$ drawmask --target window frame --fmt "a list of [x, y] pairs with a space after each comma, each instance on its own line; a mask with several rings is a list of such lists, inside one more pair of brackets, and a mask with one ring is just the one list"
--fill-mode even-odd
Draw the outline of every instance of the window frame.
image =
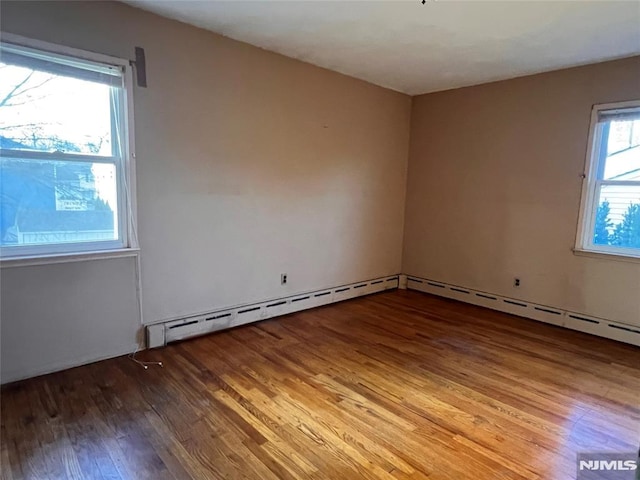
[[122, 124], [123, 133], [119, 139], [122, 143], [122, 159], [116, 155], [106, 156], [61, 153], [37, 152], [30, 152], [15, 150], [0, 150], [0, 156], [7, 158], [24, 158], [114, 164], [116, 173], [118, 208], [117, 215], [119, 239], [113, 240], [0, 247], [0, 266], [9, 266], [33, 262], [37, 264], [46, 263], [48, 258], [57, 263], [66, 258], [73, 261], [95, 257], [100, 258], [115, 256], [129, 256], [139, 250], [136, 226], [137, 214], [136, 189], [135, 148], [133, 97], [133, 74], [131, 64], [129, 60], [1, 32], [0, 37], [2, 43], [38, 50], [46, 54], [117, 67], [122, 71], [123, 87], [117, 93], [123, 97], [118, 102], [122, 107], [118, 113]]
[[617, 110], [640, 109], [640, 100], [628, 101], [593, 105], [590, 121], [588, 140], [588, 146], [586, 155], [584, 172], [582, 176], [582, 191], [575, 248], [574, 252], [578, 254], [584, 253], [608, 256], [629, 261], [638, 261], [640, 257], [640, 249], [632, 249], [607, 245], [597, 245], [593, 243], [593, 237], [598, 206], [599, 192], [603, 185], [627, 185], [640, 186], [640, 181], [618, 181], [604, 180], [600, 178], [605, 166], [604, 161], [605, 157], [600, 154], [603, 138], [601, 124], [597, 121], [601, 112], [613, 112]]

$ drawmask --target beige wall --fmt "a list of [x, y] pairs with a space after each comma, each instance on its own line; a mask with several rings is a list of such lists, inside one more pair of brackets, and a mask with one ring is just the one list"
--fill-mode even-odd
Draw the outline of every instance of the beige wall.
[[96, 360], [130, 353], [136, 348], [140, 326], [136, 290], [135, 264], [130, 257], [106, 260], [2, 269], [0, 273], [0, 299], [1, 339], [0, 352], [1, 382], [5, 382], [71, 367]]
[[[142, 291], [144, 322], [151, 322], [400, 272], [411, 100], [406, 96], [117, 3], [87, 2], [2, 2], [2, 31], [129, 59], [138, 45], [146, 49], [148, 89], [135, 89], [139, 232], [142, 251]], [[110, 268], [96, 270], [94, 263], [34, 267], [20, 271], [2, 270], [2, 348], [19, 341], [24, 351], [3, 359], [2, 372], [15, 372], [21, 356], [40, 355], [40, 365], [23, 371], [27, 375], [63, 361], [59, 357], [81, 339], [71, 333], [102, 321], [124, 322], [117, 334], [103, 335], [103, 346], [94, 346], [96, 359], [129, 347], [141, 320], [129, 301], [136, 291], [116, 291], [108, 299], [114, 306], [97, 316], [92, 313], [106, 305], [97, 290], [93, 296], [75, 290], [75, 283], [102, 286], [98, 279], [130, 285], [135, 273], [132, 259], [101, 261]], [[49, 286], [64, 275], [74, 281], [55, 290], [64, 308], [38, 311], [36, 315], [26, 299], [50, 302]], [[61, 325], [61, 332], [74, 340], [47, 349], [45, 331], [38, 330], [38, 324]], [[31, 336], [20, 335], [16, 326], [27, 322], [32, 328]], [[289, 285], [280, 286], [280, 273], [289, 273]], [[114, 309], [115, 319], [104, 318]], [[115, 304], [126, 305], [127, 313]]]
[[[410, 141], [411, 101], [408, 97], [116, 3], [88, 2], [1, 2], [1, 30], [128, 59], [137, 45], [146, 48], [149, 88], [135, 90], [139, 231], [142, 249], [142, 299], [145, 322], [150, 322], [400, 272], [403, 226], [406, 217], [403, 272], [640, 325], [640, 264], [574, 256], [571, 251], [574, 241], [591, 104], [640, 98], [640, 58], [631, 59], [423, 96], [414, 99]], [[135, 259], [127, 258], [1, 270], [2, 382], [131, 351], [141, 328], [136, 296]], [[515, 275], [521, 276], [524, 285], [517, 291], [510, 286]], [[410, 165], [405, 213], [405, 186], [410, 142]], [[289, 285], [278, 283], [281, 272], [289, 273]]]
[[[593, 104], [640, 99], [640, 57], [627, 59], [415, 97], [413, 101], [403, 263], [403, 273], [424, 277], [632, 324], [640, 325], [640, 264], [577, 256], [572, 253], [575, 239], [581, 188], [580, 174], [584, 167], [591, 108]], [[518, 290], [512, 286], [514, 276], [522, 278], [522, 285]]]

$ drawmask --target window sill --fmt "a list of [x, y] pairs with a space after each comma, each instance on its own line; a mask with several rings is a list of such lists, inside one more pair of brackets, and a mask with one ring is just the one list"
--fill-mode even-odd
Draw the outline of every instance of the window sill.
[[631, 263], [640, 263], [640, 256], [630, 255], [625, 255], [617, 253], [613, 253], [597, 251], [585, 250], [577, 249], [573, 249], [574, 255], [578, 256], [596, 258], [604, 260], [608, 260], [615, 261]]
[[138, 256], [140, 248], [125, 248], [123, 249], [85, 252], [41, 255], [7, 258], [0, 259], [0, 268], [9, 268], [52, 264], [67, 263], [89, 261], [106, 259]]

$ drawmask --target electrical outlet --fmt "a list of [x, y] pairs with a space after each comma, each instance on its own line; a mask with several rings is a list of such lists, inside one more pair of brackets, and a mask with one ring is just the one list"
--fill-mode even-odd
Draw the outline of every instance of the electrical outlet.
[[288, 274], [284, 273], [282, 274], [281, 275], [281, 284], [283, 285], [287, 283], [287, 275]]
[[518, 287], [520, 287], [521, 282], [520, 278], [516, 277], [514, 279], [513, 286], [517, 288]]

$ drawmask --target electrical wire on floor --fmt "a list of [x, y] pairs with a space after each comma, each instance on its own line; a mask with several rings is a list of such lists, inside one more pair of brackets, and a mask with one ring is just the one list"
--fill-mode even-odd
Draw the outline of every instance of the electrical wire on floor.
[[131, 360], [140, 365], [146, 370], [148, 369], [150, 365], [157, 365], [163, 368], [163, 363], [160, 361], [141, 361], [135, 358], [135, 356], [138, 351], [138, 347], [134, 352], [129, 354], [128, 356]]

